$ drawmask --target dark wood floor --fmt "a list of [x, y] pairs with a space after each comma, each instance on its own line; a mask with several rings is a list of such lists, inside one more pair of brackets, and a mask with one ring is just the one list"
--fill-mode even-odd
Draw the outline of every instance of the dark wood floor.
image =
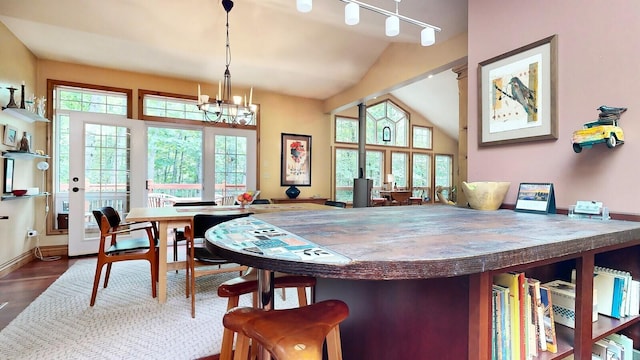
[[0, 279], [0, 305], [7, 303], [0, 311], [0, 329], [4, 328], [63, 273], [77, 260], [75, 259], [69, 259], [65, 257], [59, 260], [49, 261], [34, 260], [18, 269], [13, 271]]

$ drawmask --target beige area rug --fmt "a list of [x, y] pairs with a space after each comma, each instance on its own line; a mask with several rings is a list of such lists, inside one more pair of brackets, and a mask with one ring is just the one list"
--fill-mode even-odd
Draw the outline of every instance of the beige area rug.
[[[149, 264], [144, 261], [133, 261], [114, 263], [108, 288], [99, 288], [96, 303], [93, 308], [89, 306], [93, 278], [95, 270], [95, 260], [79, 260], [5, 328], [0, 333], [0, 359], [193, 359], [219, 353], [222, 334], [222, 318], [226, 308], [227, 299], [218, 297], [216, 291], [220, 283], [238, 275], [234, 273], [202, 277], [197, 280], [196, 319], [190, 317], [190, 301], [184, 294], [185, 279], [184, 272], [168, 271], [168, 290], [167, 302], [162, 305], [151, 297]], [[286, 302], [277, 294], [275, 308], [297, 307], [297, 296], [294, 289], [287, 289]], [[250, 306], [250, 296], [242, 296], [240, 305]]]

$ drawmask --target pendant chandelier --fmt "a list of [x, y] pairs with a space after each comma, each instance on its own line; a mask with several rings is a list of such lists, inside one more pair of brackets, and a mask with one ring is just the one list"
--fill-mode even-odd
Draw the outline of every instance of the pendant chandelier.
[[253, 88], [251, 88], [248, 101], [246, 94], [243, 96], [232, 96], [231, 85], [231, 77], [229, 68], [231, 59], [230, 43], [229, 38], [229, 14], [234, 4], [232, 0], [222, 0], [222, 5], [226, 13], [226, 64], [223, 81], [218, 83], [218, 91], [214, 100], [211, 99], [209, 95], [201, 94], [199, 83], [198, 86], [198, 109], [204, 112], [205, 121], [235, 125], [256, 125], [255, 116], [257, 106], [252, 103], [252, 98]]
[[[400, 31], [400, 21], [406, 22], [423, 28], [421, 32], [421, 46], [429, 46], [435, 44], [435, 31], [440, 31], [442, 30], [438, 27], [407, 17], [399, 14], [398, 6], [401, 0], [395, 0], [395, 13], [357, 0], [339, 0], [346, 3], [345, 10], [345, 23], [348, 25], [355, 25], [359, 23], [360, 16], [359, 12], [361, 8], [386, 16], [385, 25], [385, 34], [390, 37], [397, 36]], [[296, 0], [297, 11], [305, 13], [312, 10], [312, 0]]]

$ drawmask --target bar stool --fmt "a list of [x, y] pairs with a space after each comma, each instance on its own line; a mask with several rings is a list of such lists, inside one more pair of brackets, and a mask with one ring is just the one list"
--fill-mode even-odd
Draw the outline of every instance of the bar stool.
[[[259, 309], [245, 307], [235, 308], [227, 312], [223, 318], [224, 327], [239, 333], [234, 360], [247, 359], [249, 348], [249, 338], [259, 343], [274, 357], [279, 360], [296, 360], [300, 359], [313, 360], [321, 360], [324, 341], [326, 337], [328, 357], [329, 360], [342, 360], [342, 355], [339, 330], [339, 325], [349, 314], [348, 306], [340, 300], [327, 300], [299, 308], [267, 311]], [[221, 356], [220, 360], [231, 360]]]
[[[257, 298], [256, 294], [258, 290], [257, 272], [255, 268], [251, 268], [243, 275], [223, 282], [218, 288], [218, 297], [228, 298], [227, 311], [228, 311], [238, 306], [240, 296], [246, 294], [253, 293], [253, 307], [257, 309]], [[307, 286], [311, 288], [311, 303], [314, 299], [314, 292], [316, 281], [315, 277], [288, 274], [276, 272], [274, 275], [274, 288], [278, 289], [293, 288], [297, 288], [299, 307], [305, 306], [309, 304], [306, 291]], [[233, 351], [233, 344], [235, 332], [229, 329], [224, 328], [220, 354], [220, 359], [231, 359]]]

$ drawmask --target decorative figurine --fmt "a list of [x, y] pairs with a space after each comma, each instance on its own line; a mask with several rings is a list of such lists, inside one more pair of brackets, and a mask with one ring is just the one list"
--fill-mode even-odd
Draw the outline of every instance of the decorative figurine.
[[22, 139], [20, 140], [19, 147], [18, 151], [30, 152], [30, 146], [26, 131], [25, 133], [24, 131]]
[[5, 108], [18, 108], [18, 106], [15, 102], [14, 97], [14, 93], [17, 89], [11, 86], [11, 87], [6, 88], [10, 91], [10, 100], [9, 102]]
[[583, 148], [591, 148], [594, 144], [605, 143], [609, 149], [624, 144], [624, 134], [622, 129], [618, 125], [619, 116], [626, 111], [627, 107], [612, 107], [603, 105], [596, 109], [600, 111], [600, 113], [597, 121], [585, 123], [583, 129], [575, 131], [572, 136], [573, 149], [576, 153], [580, 153]]

